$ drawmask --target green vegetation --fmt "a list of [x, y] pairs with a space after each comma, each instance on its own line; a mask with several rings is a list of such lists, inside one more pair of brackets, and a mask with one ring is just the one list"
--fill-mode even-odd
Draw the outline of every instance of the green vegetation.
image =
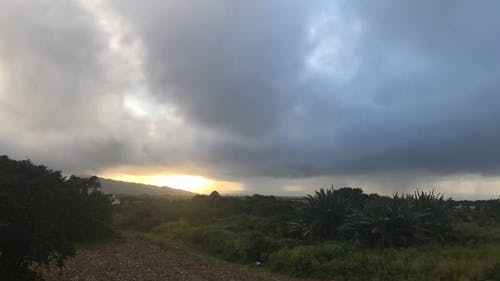
[[67, 257], [73, 254], [75, 243], [106, 237], [116, 231], [126, 235], [136, 235], [172, 249], [173, 245], [182, 244], [182, 248], [243, 265], [258, 265], [269, 271], [283, 273], [300, 277], [328, 278], [336, 280], [462, 280], [483, 281], [500, 279], [500, 200], [472, 201], [453, 201], [433, 192], [417, 191], [411, 194], [395, 194], [391, 197], [364, 193], [360, 188], [321, 189], [303, 198], [281, 198], [258, 195], [239, 197], [224, 197], [213, 191], [209, 196], [198, 195], [188, 199], [177, 199], [155, 196], [122, 196], [120, 205], [111, 206], [109, 199], [100, 192], [99, 178], [64, 177], [60, 172], [34, 165], [29, 161], [14, 161], [2, 155], [0, 162], [0, 280], [35, 280], [39, 277], [29, 269], [34, 264], [43, 265], [54, 259], [61, 265]]
[[[385, 248], [368, 248], [350, 243], [342, 243], [326, 242], [295, 247], [290, 249], [283, 249], [271, 255], [268, 266], [271, 270], [289, 272], [302, 276], [329, 277], [334, 276], [336, 280], [490, 280], [481, 278], [497, 263], [500, 253], [500, 240], [477, 244], [463, 245], [448, 245], [432, 244], [400, 248], [389, 247]], [[499, 227], [495, 230], [500, 231]]]
[[103, 237], [111, 234], [111, 206], [109, 200], [99, 191], [100, 183], [96, 177], [80, 178], [73, 176], [67, 178], [62, 176], [61, 172], [50, 170], [43, 166], [34, 165], [29, 161], [17, 161], [11, 160], [5, 156], [0, 156], [0, 280], [17, 281], [38, 279], [37, 275], [29, 269], [33, 263], [46, 264], [53, 258], [61, 265], [66, 258], [73, 254], [75, 243]]
[[340, 280], [498, 280], [500, 253], [500, 225], [499, 212], [500, 204], [499, 200], [477, 201], [453, 201], [433, 192], [418, 191], [404, 195], [396, 194], [390, 197], [364, 193], [361, 189], [346, 188], [321, 190], [312, 195], [294, 200], [258, 195], [242, 197], [223, 197], [216, 193], [206, 196], [199, 195], [187, 200], [172, 200], [146, 196], [122, 198], [122, 205], [115, 207], [115, 227], [124, 232], [132, 232], [160, 244], [181, 243], [192, 248], [232, 262], [251, 265], [258, 261], [268, 270], [303, 277], [330, 278]]

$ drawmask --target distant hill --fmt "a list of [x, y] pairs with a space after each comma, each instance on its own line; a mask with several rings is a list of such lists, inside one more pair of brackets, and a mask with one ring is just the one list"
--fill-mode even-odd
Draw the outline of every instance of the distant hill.
[[107, 193], [119, 194], [128, 195], [145, 195], [143, 194], [152, 195], [170, 196], [179, 197], [191, 197], [197, 195], [191, 192], [179, 189], [168, 187], [162, 187], [137, 183], [118, 181], [104, 178], [100, 178], [101, 182], [101, 188], [102, 192]]

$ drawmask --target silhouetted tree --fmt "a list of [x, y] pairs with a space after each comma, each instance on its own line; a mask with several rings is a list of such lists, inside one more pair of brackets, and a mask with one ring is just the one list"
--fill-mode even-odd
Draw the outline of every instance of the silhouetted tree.
[[9, 281], [18, 280], [33, 280], [37, 279], [36, 275], [28, 269], [32, 263], [44, 264], [48, 263], [50, 258], [55, 258], [60, 266], [68, 255], [74, 254], [74, 242], [94, 238], [110, 232], [111, 208], [109, 200], [99, 191], [100, 183], [97, 177], [85, 178], [72, 177], [68, 178], [63, 177], [60, 171], [49, 170], [45, 167], [32, 164], [29, 160], [21, 161], [14, 161], [5, 156], [0, 156], [0, 279]]
[[211, 199], [220, 199], [221, 197], [221, 195], [217, 192], [219, 191], [212, 191], [209, 196]]

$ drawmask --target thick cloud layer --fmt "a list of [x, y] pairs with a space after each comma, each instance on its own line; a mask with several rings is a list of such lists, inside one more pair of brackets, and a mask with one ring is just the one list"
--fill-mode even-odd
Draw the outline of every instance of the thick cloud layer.
[[[427, 183], [449, 193], [494, 193], [500, 169], [500, 131], [496, 124], [500, 117], [500, 37], [497, 0], [471, 4], [467, 1], [373, 1], [358, 3], [346, 1], [308, 3], [301, 1], [99, 1], [3, 1], [0, 6], [0, 152], [20, 158], [29, 158], [74, 173], [98, 173], [117, 166], [163, 167], [219, 179], [244, 182], [248, 192], [299, 193], [329, 182], [362, 185], [368, 189], [391, 192]], [[453, 182], [477, 183], [481, 188], [453, 189]]]

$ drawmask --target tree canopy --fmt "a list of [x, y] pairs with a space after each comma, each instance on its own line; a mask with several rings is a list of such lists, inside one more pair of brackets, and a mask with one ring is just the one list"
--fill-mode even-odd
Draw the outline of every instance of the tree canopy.
[[0, 280], [29, 280], [36, 279], [35, 274], [28, 269], [32, 263], [47, 264], [50, 259], [55, 259], [61, 266], [66, 258], [74, 253], [74, 243], [103, 236], [110, 233], [111, 207], [109, 200], [100, 191], [100, 183], [98, 177], [82, 178], [74, 176], [66, 177], [59, 171], [54, 171], [40, 165], [35, 165], [29, 160], [18, 161], [12, 160], [5, 156], [0, 156]]

